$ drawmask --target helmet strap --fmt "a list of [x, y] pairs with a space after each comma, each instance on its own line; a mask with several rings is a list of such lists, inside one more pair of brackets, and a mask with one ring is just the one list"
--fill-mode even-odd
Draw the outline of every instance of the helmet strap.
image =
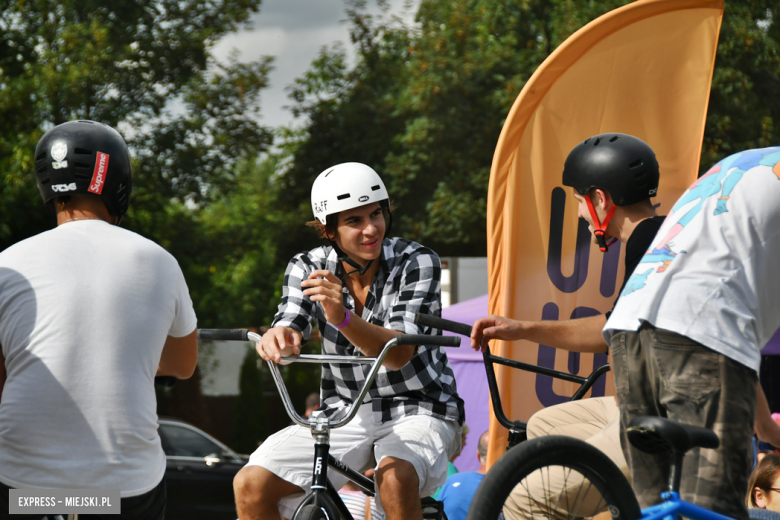
[[605, 236], [605, 232], [613, 216], [617, 206], [614, 204], [610, 207], [602, 223], [598, 217], [590, 197], [587, 193], [584, 197], [585, 200], [592, 218], [595, 229], [594, 234], [598, 243], [600, 251], [604, 253], [608, 251], [608, 247], [616, 242], [618, 239], [613, 238], [608, 241]]
[[356, 269], [350, 272], [346, 272], [339, 278], [342, 283], [344, 283], [345, 278], [352, 274], [357, 273], [361, 276], [365, 274], [371, 266], [374, 260], [370, 260], [365, 267], [360, 266], [360, 264], [351, 258], [339, 247], [335, 241], [329, 238], [329, 241], [336, 252], [339, 261], [347, 264]]

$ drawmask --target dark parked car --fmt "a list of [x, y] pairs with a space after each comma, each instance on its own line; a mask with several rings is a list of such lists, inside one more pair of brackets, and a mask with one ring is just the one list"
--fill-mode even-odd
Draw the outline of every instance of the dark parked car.
[[167, 491], [166, 520], [235, 520], [237, 516], [235, 508], [232, 481], [235, 475], [248, 460], [248, 456], [238, 454], [203, 431], [181, 420], [169, 418], [159, 418], [159, 431], [167, 461], [166, 473]]

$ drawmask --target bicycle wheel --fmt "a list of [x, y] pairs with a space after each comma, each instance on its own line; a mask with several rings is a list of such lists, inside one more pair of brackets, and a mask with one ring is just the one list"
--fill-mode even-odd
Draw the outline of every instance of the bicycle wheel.
[[635, 520], [641, 517], [641, 511], [631, 487], [617, 466], [605, 455], [596, 448], [578, 439], [562, 436], [545, 436], [524, 442], [506, 453], [489, 471], [480, 485], [471, 504], [467, 520], [496, 520], [506, 505], [505, 515], [507, 519], [520, 518], [530, 519], [543, 518], [559, 520], [594, 517], [599, 513], [599, 520], [610, 517], [614, 520]]

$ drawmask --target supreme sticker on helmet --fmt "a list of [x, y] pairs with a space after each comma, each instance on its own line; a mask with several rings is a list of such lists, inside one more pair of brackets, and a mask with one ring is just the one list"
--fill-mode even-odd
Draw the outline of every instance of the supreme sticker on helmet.
[[97, 194], [101, 194], [105, 182], [107, 169], [109, 162], [109, 155], [101, 152], [97, 152], [95, 167], [88, 191]]

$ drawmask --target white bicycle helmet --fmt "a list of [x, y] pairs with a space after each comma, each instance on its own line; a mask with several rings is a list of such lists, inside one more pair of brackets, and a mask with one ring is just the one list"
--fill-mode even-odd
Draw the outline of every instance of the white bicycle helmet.
[[328, 224], [326, 216], [375, 202], [386, 202], [389, 198], [385, 185], [377, 173], [370, 167], [361, 163], [350, 162], [336, 165], [325, 170], [317, 177], [312, 186], [311, 195], [311, 200], [314, 217], [324, 225]]
[[[385, 211], [388, 218], [385, 237], [392, 227], [392, 213], [390, 212], [389, 197], [384, 184], [378, 174], [370, 167], [361, 163], [350, 162], [336, 165], [325, 170], [317, 177], [312, 186], [311, 195], [311, 200], [314, 216], [323, 225], [327, 225], [328, 216], [354, 208], [378, 202]], [[353, 259], [349, 258], [333, 239], [328, 238], [340, 261], [344, 262], [353, 267], [354, 271], [344, 273], [339, 277], [343, 282], [346, 277], [356, 272], [363, 275], [372, 264], [373, 260], [363, 267]]]

